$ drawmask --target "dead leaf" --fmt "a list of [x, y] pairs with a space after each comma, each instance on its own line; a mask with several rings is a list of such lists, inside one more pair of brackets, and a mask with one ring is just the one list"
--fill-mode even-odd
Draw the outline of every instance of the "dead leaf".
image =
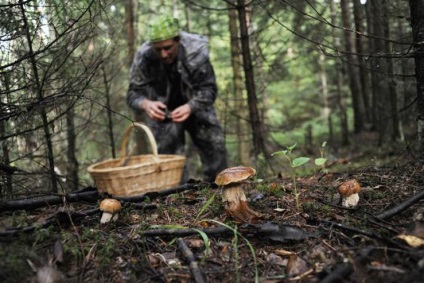
[[405, 241], [408, 245], [417, 248], [423, 246], [424, 246], [424, 239], [412, 235], [408, 235], [403, 234], [399, 235], [397, 237], [395, 237]]
[[201, 248], [205, 246], [204, 241], [199, 239], [191, 239], [187, 240], [187, 245], [191, 248]]
[[307, 271], [308, 270], [307, 263], [301, 258], [297, 255], [295, 254], [293, 254], [289, 256], [288, 262], [286, 267], [286, 271], [287, 275], [291, 276], [295, 276], [303, 273]]
[[275, 253], [271, 253], [266, 256], [266, 262], [273, 265], [286, 266], [288, 261], [287, 259], [283, 259], [282, 257], [275, 254]]

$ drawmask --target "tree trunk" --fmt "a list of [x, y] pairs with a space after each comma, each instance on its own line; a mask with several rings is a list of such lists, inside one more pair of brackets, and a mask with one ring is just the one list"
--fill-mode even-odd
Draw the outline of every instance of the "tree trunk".
[[348, 30], [352, 26], [350, 14], [349, 0], [340, 0], [341, 8], [341, 13], [344, 29], [344, 36], [347, 61], [347, 66], [346, 66], [349, 78], [349, 84], [351, 93], [353, 109], [354, 121], [354, 131], [357, 133], [361, 132], [364, 128], [364, 120], [365, 112], [361, 84], [359, 76], [358, 63], [355, 38], [352, 32]]
[[75, 107], [70, 107], [66, 113], [67, 131], [67, 139], [68, 143], [67, 154], [67, 169], [66, 171], [68, 176], [67, 180], [68, 188], [72, 191], [77, 191], [79, 182], [78, 171], [79, 166], [76, 154], [76, 137], [74, 120], [75, 112]]
[[379, 136], [378, 145], [381, 146], [389, 132], [390, 119], [391, 111], [390, 112], [391, 105], [389, 83], [387, 77], [389, 69], [388, 68], [388, 60], [385, 55], [387, 48], [385, 40], [382, 38], [387, 34], [386, 30], [387, 26], [385, 23], [385, 6], [386, 4], [384, 0], [378, 0], [374, 1], [369, 1], [372, 7], [373, 23], [373, 34], [374, 50], [370, 50], [373, 55], [372, 75], [373, 85], [373, 106], [375, 113], [375, 120], [376, 126]]
[[417, 84], [417, 129], [419, 150], [418, 155], [420, 162], [424, 162], [424, 2], [421, 0], [409, 0], [411, 15], [412, 31], [414, 47], [415, 73]]
[[[12, 193], [12, 178], [11, 174], [6, 174], [8, 173], [2, 174], [5, 172], [0, 172], [0, 195], [4, 196], [5, 193], [10, 194]], [[0, 157], [0, 162], [6, 165], [10, 165], [9, 147], [7, 141], [1, 141], [1, 149], [2, 157]], [[7, 94], [10, 93], [10, 76], [8, 72], [4, 72], [4, 73], [1, 79], [1, 83], [5, 89]], [[0, 122], [0, 137], [6, 136], [6, 121], [2, 120]], [[2, 117], [4, 113], [4, 108], [0, 106], [0, 117]], [[2, 101], [7, 103], [9, 101], [5, 100], [7, 101]]]
[[[340, 117], [341, 139], [341, 145], [349, 145], [349, 135], [347, 114], [346, 105], [346, 96], [343, 90], [344, 80], [344, 73], [343, 65], [340, 59], [336, 59], [336, 68], [337, 70], [336, 75], [337, 83], [336, 81], [337, 91], [337, 105], [339, 112]], [[335, 2], [331, 0], [331, 6], [330, 4], [332, 23], [337, 26], [336, 19], [335, 6]], [[337, 39], [338, 38], [337, 31], [333, 28], [333, 44], [337, 50], [341, 50], [340, 45]], [[339, 58], [340, 54], [337, 54]]]
[[[22, 1], [20, 1], [20, 9], [22, 14], [23, 24], [23, 28], [28, 46], [29, 51], [28, 52], [29, 59], [32, 70], [33, 80], [34, 85], [33, 90], [38, 96], [39, 101], [43, 101], [43, 91], [41, 81], [39, 76], [37, 64], [33, 48], [33, 42], [31, 36], [30, 28], [28, 24], [27, 14], [24, 5]], [[47, 150], [47, 156], [49, 173], [51, 180], [52, 189], [50, 190], [54, 193], [58, 193], [57, 180], [55, 170], [55, 164], [54, 159], [53, 148], [49, 126], [47, 114], [45, 108], [41, 106], [40, 113], [44, 134]]]
[[134, 21], [134, 17], [133, 0], [125, 0], [125, 18], [126, 34], [127, 38], [128, 58], [128, 66], [131, 66], [135, 53], [135, 38]]
[[247, 91], [250, 119], [251, 126], [252, 128], [254, 156], [256, 160], [258, 156], [261, 152], [266, 156], [264, 141], [264, 133], [262, 125], [260, 119], [258, 108], [258, 103], [257, 99], [255, 86], [253, 69], [251, 56], [250, 51], [249, 35], [248, 32], [246, 18], [246, 9], [245, 5], [244, 0], [237, 0], [237, 5], [240, 28], [240, 34], [242, 51], [243, 59], [243, 64], [245, 76], [245, 83]]
[[241, 67], [242, 63], [240, 51], [240, 43], [238, 37], [239, 32], [237, 24], [237, 12], [235, 9], [231, 9], [232, 5], [228, 5], [229, 9], [228, 11], [229, 15], [229, 26], [231, 41], [230, 39], [231, 51], [231, 60], [233, 72], [234, 95], [235, 103], [234, 109], [237, 114], [235, 115], [236, 121], [236, 134], [238, 138], [238, 142], [237, 144], [240, 163], [246, 166], [252, 166], [250, 159], [251, 145], [249, 141], [250, 132], [248, 122], [248, 114], [243, 91], [243, 80]]
[[360, 0], [353, 0], [354, 8], [354, 14], [355, 30], [357, 33], [355, 34], [356, 42], [356, 50], [360, 59], [358, 60], [360, 83], [361, 81], [361, 90], [364, 106], [364, 120], [366, 124], [370, 123], [371, 117], [371, 108], [370, 110], [371, 98], [370, 92], [371, 90], [370, 73], [368, 69], [368, 63], [364, 59], [364, 58], [368, 52], [368, 47], [364, 38], [363, 34], [365, 34], [365, 26], [362, 20], [366, 19], [364, 5], [360, 4]]

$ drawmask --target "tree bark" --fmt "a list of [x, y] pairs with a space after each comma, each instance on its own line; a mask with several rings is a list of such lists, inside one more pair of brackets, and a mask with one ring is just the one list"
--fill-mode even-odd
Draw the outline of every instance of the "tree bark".
[[[337, 105], [339, 112], [340, 117], [341, 139], [341, 145], [349, 145], [349, 135], [347, 114], [346, 105], [346, 96], [343, 90], [344, 80], [344, 73], [343, 65], [340, 59], [336, 59], [336, 70], [337, 68], [336, 77], [337, 101]], [[335, 26], [336, 24], [335, 2], [331, 1], [330, 5], [332, 22]], [[339, 37], [336, 33], [336, 29], [333, 29], [333, 43], [336, 49], [336, 50], [340, 50], [340, 45], [337, 39]], [[338, 58], [340, 54], [337, 54]]]
[[342, 20], [344, 28], [344, 36], [347, 62], [347, 66], [346, 66], [349, 78], [349, 84], [351, 93], [354, 116], [354, 129], [355, 133], [361, 132], [364, 128], [364, 120], [365, 112], [360, 78], [359, 77], [358, 63], [356, 45], [355, 38], [352, 32], [349, 30], [352, 25], [351, 20], [350, 14], [351, 14], [348, 0], [340, 0], [341, 8], [341, 12]]
[[234, 95], [235, 103], [234, 110], [237, 114], [235, 115], [236, 123], [236, 134], [238, 138], [237, 148], [238, 146], [238, 156], [240, 160], [240, 163], [246, 166], [251, 166], [250, 158], [251, 146], [249, 139], [250, 134], [248, 122], [248, 114], [243, 91], [243, 80], [241, 67], [242, 63], [240, 51], [240, 44], [238, 36], [239, 32], [237, 24], [237, 11], [230, 5], [228, 5], [229, 9], [228, 11], [229, 19], [229, 26], [231, 41], [230, 39], [231, 51], [231, 60], [233, 72]]
[[414, 48], [415, 72], [416, 79], [417, 83], [417, 129], [419, 150], [418, 155], [420, 162], [423, 163], [424, 161], [424, 2], [421, 0], [409, 0], [411, 14], [412, 32]]
[[249, 37], [246, 19], [246, 8], [244, 0], [237, 0], [237, 5], [239, 22], [240, 26], [240, 34], [243, 59], [243, 64], [245, 76], [245, 83], [247, 91], [248, 101], [249, 107], [250, 121], [252, 129], [254, 158], [257, 159], [258, 155], [262, 153], [266, 156], [264, 141], [264, 133], [259, 114], [258, 107], [258, 102], [256, 94], [252, 61], [250, 52], [250, 48]]
[[372, 7], [373, 27], [373, 34], [374, 50], [370, 50], [373, 55], [372, 75], [373, 85], [373, 105], [376, 128], [379, 134], [378, 142], [378, 146], [381, 146], [392, 128], [389, 122], [391, 113], [391, 97], [388, 76], [389, 75], [388, 60], [386, 56], [387, 48], [387, 44], [384, 38], [387, 33], [387, 26], [385, 23], [385, 15], [386, 5], [385, 0], [377, 0], [375, 1], [369, 1]]
[[77, 191], [79, 182], [78, 171], [79, 166], [76, 154], [77, 149], [76, 148], [76, 138], [74, 118], [75, 114], [75, 107], [70, 107], [66, 114], [67, 130], [67, 139], [68, 143], [67, 154], [67, 170], [68, 176], [67, 180], [68, 188], [72, 191]]
[[363, 22], [365, 18], [365, 10], [364, 5], [360, 4], [360, 0], [353, 0], [353, 5], [355, 29], [356, 33], [355, 35], [356, 43], [356, 50], [358, 54], [358, 59], [359, 75], [361, 84], [361, 88], [362, 98], [364, 105], [364, 123], [370, 123], [371, 117], [371, 108], [370, 110], [371, 97], [370, 90], [371, 86], [370, 77], [370, 73], [368, 69], [368, 64], [364, 57], [368, 52], [368, 47], [365, 40], [363, 34], [365, 34], [365, 26]]
[[[33, 92], [37, 93], [39, 101], [42, 101], [44, 97], [43, 92], [41, 81], [39, 76], [37, 64], [33, 48], [33, 42], [31, 37], [30, 28], [28, 24], [27, 13], [23, 1], [21, 0], [20, 3], [20, 9], [22, 14], [23, 24], [23, 28], [28, 46], [29, 52], [28, 50], [30, 64], [32, 69], [34, 87]], [[57, 194], [58, 190], [57, 181], [55, 169], [55, 165], [51, 135], [47, 114], [45, 108], [41, 107], [40, 111], [46, 144], [47, 150], [47, 155], [49, 174], [51, 178], [52, 192]]]
[[134, 17], [133, 0], [125, 0], [125, 18], [126, 34], [127, 38], [128, 58], [128, 66], [131, 66], [135, 53], [135, 38], [134, 21]]

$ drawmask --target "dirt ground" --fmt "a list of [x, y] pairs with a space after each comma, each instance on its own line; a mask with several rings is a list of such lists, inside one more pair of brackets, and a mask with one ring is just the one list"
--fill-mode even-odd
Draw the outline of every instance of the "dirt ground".
[[[101, 225], [97, 197], [60, 205], [56, 204], [25, 210], [2, 209], [0, 216], [0, 282], [268, 282], [424, 282], [424, 207], [423, 202], [424, 166], [412, 163], [407, 163], [401, 166], [383, 167], [364, 167], [344, 173], [330, 173], [297, 178], [295, 184], [291, 178], [275, 178], [271, 180], [251, 181], [246, 191], [251, 209], [261, 213], [262, 217], [253, 223], [238, 223], [226, 214], [220, 199], [221, 189], [197, 184], [182, 192], [148, 198], [143, 201], [122, 201], [123, 209], [116, 222]], [[362, 187], [358, 206], [352, 209], [341, 206], [339, 196], [335, 189], [342, 181], [356, 179]], [[299, 207], [297, 207], [294, 195], [295, 185], [299, 193]]]

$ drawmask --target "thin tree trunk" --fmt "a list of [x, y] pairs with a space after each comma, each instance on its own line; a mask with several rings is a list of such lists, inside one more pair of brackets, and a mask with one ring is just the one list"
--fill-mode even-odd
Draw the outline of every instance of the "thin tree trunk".
[[248, 32], [246, 18], [246, 8], [243, 0], [237, 0], [238, 17], [239, 17], [241, 43], [243, 58], [243, 64], [245, 76], [245, 81], [247, 92], [249, 108], [250, 117], [250, 121], [252, 129], [253, 140], [254, 150], [253, 148], [255, 160], [260, 153], [264, 153], [265, 157], [268, 157], [265, 151], [264, 138], [264, 133], [260, 119], [258, 108], [258, 103], [257, 99], [254, 79], [253, 68], [250, 51], [249, 35]]
[[[377, 80], [375, 72], [370, 72], [370, 113], [369, 113], [371, 125], [371, 130], [376, 130], [376, 107], [374, 89], [375, 91], [375, 85]], [[365, 5], [366, 16], [367, 22], [367, 34], [372, 35], [374, 34], [373, 14], [372, 12], [373, 8], [371, 3], [368, 0]], [[367, 60], [367, 67], [371, 70], [374, 64], [375, 58], [373, 57], [373, 53], [375, 49], [375, 41], [371, 36], [368, 41], [368, 53], [371, 55], [369, 60]]]
[[421, 0], [411, 0], [409, 1], [411, 13], [412, 30], [414, 46], [415, 72], [417, 83], [417, 126], [418, 140], [419, 148], [418, 157], [421, 162], [424, 162], [424, 43], [424, 2]]
[[232, 5], [228, 5], [229, 9], [228, 11], [229, 15], [229, 27], [231, 39], [230, 41], [231, 49], [231, 58], [233, 73], [235, 107], [233, 108], [237, 111], [236, 120], [236, 134], [238, 138], [238, 155], [240, 160], [240, 164], [247, 166], [251, 166], [250, 157], [251, 147], [248, 136], [250, 136], [249, 126], [247, 122], [247, 118], [248, 114], [243, 91], [243, 84], [242, 71], [241, 69], [242, 63], [240, 51], [240, 45], [238, 37], [239, 32], [237, 24], [237, 12], [235, 9], [231, 9]]
[[107, 121], [109, 137], [111, 152], [113, 158], [116, 158], [116, 150], [114, 138], [112, 112], [110, 100], [110, 95], [111, 97], [109, 86], [109, 82], [107, 78], [106, 70], [105, 69], [103, 65], [102, 67], [103, 76], [104, 84], [106, 101], [107, 117]]
[[68, 143], [67, 154], [67, 170], [68, 176], [67, 180], [68, 188], [72, 191], [77, 191], [79, 182], [78, 171], [79, 166], [76, 154], [76, 137], [74, 120], [75, 112], [75, 108], [71, 107], [66, 113], [67, 131], [67, 139]]
[[133, 0], [125, 0], [125, 22], [127, 39], [128, 57], [128, 66], [131, 66], [135, 53], [135, 38], [134, 21], [134, 17]]
[[[12, 178], [11, 174], [3, 174], [3, 172], [0, 172], [1, 179], [0, 180], [0, 195], [4, 195], [5, 193], [10, 194], [12, 193]], [[2, 157], [0, 157], [0, 162], [6, 165], [10, 165], [10, 160], [8, 142], [6, 141], [2, 141], [1, 146]], [[10, 75], [6, 71], [2, 77], [2, 85], [4, 85], [7, 94], [11, 93], [10, 88]], [[0, 123], [0, 137], [4, 137], [6, 134], [6, 121], [2, 120]], [[3, 116], [4, 112], [3, 113], [4, 108], [0, 106], [0, 116]]]
[[364, 128], [364, 120], [365, 112], [360, 78], [359, 77], [358, 64], [358, 60], [355, 54], [357, 53], [356, 48], [355, 38], [352, 33], [348, 29], [352, 26], [350, 14], [351, 14], [348, 0], [340, 0], [341, 8], [341, 13], [343, 24], [345, 28], [344, 33], [345, 44], [345, 48], [347, 53], [347, 66], [346, 66], [349, 78], [349, 84], [351, 93], [354, 115], [354, 131], [357, 133], [361, 132]]
[[[390, 113], [387, 114], [391, 117], [391, 138], [393, 142], [400, 137], [399, 126], [399, 119], [397, 101], [397, 89], [396, 85], [397, 85], [395, 78], [395, 68], [393, 59], [389, 55], [387, 59], [388, 75], [389, 81], [388, 85], [389, 89], [390, 105]], [[386, 2], [382, 9], [384, 10], [383, 24], [385, 28], [385, 38], [390, 39], [391, 37], [390, 25], [388, 19], [387, 7]], [[391, 44], [387, 39], [385, 42], [385, 52], [388, 56], [391, 52]]]
[[[34, 86], [35, 84], [34, 92], [37, 93], [39, 101], [43, 101], [43, 91], [39, 77], [37, 64], [33, 48], [30, 30], [28, 23], [27, 15], [25, 10], [23, 1], [21, 0], [19, 4], [22, 15], [23, 23], [23, 31], [24, 29], [29, 50], [28, 55], [32, 69], [32, 74], [34, 77]], [[53, 147], [51, 139], [51, 134], [49, 129], [49, 125], [46, 111], [44, 107], [40, 107], [40, 114], [42, 121], [45, 139], [46, 140], [49, 174], [51, 178], [52, 192], [54, 193], [58, 193], [57, 180], [55, 170], [54, 156], [53, 151]]]
[[386, 139], [387, 136], [391, 127], [389, 122], [391, 113], [390, 109], [391, 105], [389, 83], [387, 76], [388, 74], [388, 60], [383, 54], [387, 52], [386, 41], [380, 37], [384, 37], [387, 33], [385, 30], [387, 27], [384, 22], [385, 14], [385, 6], [386, 4], [384, 0], [376, 0], [370, 2], [372, 6], [372, 13], [374, 21], [373, 24], [373, 35], [380, 38], [373, 38], [375, 50], [371, 50], [373, 54], [373, 98], [373, 104], [375, 111], [375, 116], [377, 128], [379, 135], [378, 146], [381, 146]]
[[[340, 116], [341, 140], [342, 145], [349, 145], [349, 135], [347, 114], [346, 105], [346, 96], [343, 90], [344, 80], [344, 74], [343, 65], [340, 59], [336, 59], [336, 67], [337, 71], [336, 74], [337, 83], [336, 81], [337, 91], [337, 104]], [[336, 24], [335, 2], [331, 1], [330, 5], [332, 22], [335, 26]], [[340, 50], [340, 45], [337, 39], [338, 37], [336, 29], [333, 29], [333, 45], [335, 46], [336, 50]]]
[[360, 4], [360, 0], [354, 0], [353, 3], [354, 9], [354, 13], [355, 31], [357, 32], [355, 36], [356, 40], [356, 50], [360, 59], [358, 62], [360, 68], [359, 70], [359, 74], [361, 85], [361, 91], [363, 99], [364, 107], [364, 119], [365, 123], [369, 123], [371, 119], [371, 115], [370, 102], [371, 104], [370, 91], [371, 86], [370, 77], [370, 73], [368, 69], [368, 65], [363, 59], [365, 55], [368, 51], [366, 43], [362, 34], [366, 33], [365, 32], [365, 27], [363, 22], [365, 18], [365, 12], [364, 5]]

